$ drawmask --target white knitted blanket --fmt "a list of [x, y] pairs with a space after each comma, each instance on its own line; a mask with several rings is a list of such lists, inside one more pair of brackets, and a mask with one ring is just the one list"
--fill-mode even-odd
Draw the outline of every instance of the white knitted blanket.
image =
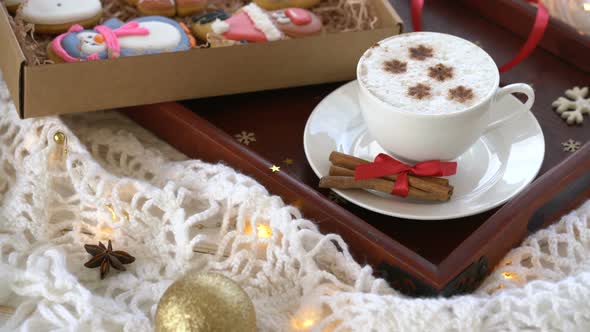
[[[272, 196], [256, 181], [223, 165], [212, 165], [185, 157], [117, 113], [108, 112], [19, 121], [4, 86], [0, 86], [0, 283], [0, 312], [15, 312], [0, 316], [0, 331], [147, 331], [153, 328], [155, 310], [160, 296], [175, 279], [190, 271], [217, 270], [239, 283], [251, 297], [257, 310], [258, 327], [262, 331], [315, 330], [325, 331], [590, 331], [590, 201], [565, 217], [557, 224], [532, 236], [511, 252], [475, 294], [447, 299], [414, 299], [401, 296], [390, 289], [384, 281], [373, 278], [371, 268], [355, 263], [339, 235], [321, 235], [313, 223], [303, 218], [297, 209], [285, 205], [279, 197]], [[82, 245], [111, 238], [115, 247], [132, 253], [138, 259], [123, 273], [113, 273], [101, 281], [97, 270], [85, 269], [82, 264], [89, 258]], [[272, 233], [269, 239], [244, 229], [256, 229], [257, 224], [269, 225]], [[66, 145], [57, 144], [52, 137], [58, 131], [66, 133]], [[345, 250], [341, 253], [334, 247], [334, 240]], [[201, 253], [213, 249], [213, 254]]]

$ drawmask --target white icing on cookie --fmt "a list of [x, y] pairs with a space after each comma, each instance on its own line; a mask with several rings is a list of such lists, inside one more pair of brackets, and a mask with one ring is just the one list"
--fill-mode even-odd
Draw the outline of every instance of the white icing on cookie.
[[272, 13], [272, 17], [280, 24], [287, 24], [291, 23], [291, 22], [290, 18], [286, 15], [284, 11], [278, 11]]
[[274, 41], [282, 39], [283, 34], [274, 24], [268, 14], [258, 6], [254, 3], [250, 3], [250, 4], [243, 7], [242, 10], [245, 11], [250, 18], [254, 23], [255, 27], [263, 33], [266, 37], [268, 41]]
[[83, 53], [88, 55], [102, 52], [107, 50], [106, 44], [102, 36], [95, 32], [80, 32], [77, 36], [81, 43], [81, 50]]
[[8, 6], [15, 6], [21, 3], [21, 0], [4, 0], [5, 5]]
[[22, 12], [23, 18], [26, 22], [37, 24], [57, 25], [85, 20], [96, 16], [101, 13], [102, 7], [100, 0], [28, 0], [25, 4]]
[[211, 28], [214, 33], [218, 34], [222, 34], [230, 30], [230, 26], [227, 22], [217, 19], [211, 24]]
[[139, 26], [147, 29], [150, 31], [149, 35], [143, 36], [130, 36], [120, 37], [119, 41], [121, 48], [148, 50], [161, 50], [172, 49], [178, 46], [181, 40], [182, 36], [179, 30], [174, 26], [163, 22], [153, 21], [147, 22], [140, 22]]

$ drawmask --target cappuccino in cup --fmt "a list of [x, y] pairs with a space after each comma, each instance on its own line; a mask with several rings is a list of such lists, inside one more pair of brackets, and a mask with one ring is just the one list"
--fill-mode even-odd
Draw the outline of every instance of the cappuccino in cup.
[[514, 84], [499, 89], [499, 72], [493, 60], [483, 49], [468, 41], [452, 35], [429, 32], [419, 32], [399, 35], [383, 40], [365, 52], [358, 63], [357, 74], [359, 85], [359, 103], [370, 134], [390, 153], [407, 161], [418, 162], [428, 160], [453, 160], [460, 156], [486, 131], [495, 128], [514, 116], [519, 116], [518, 111], [505, 118], [497, 120], [490, 111], [494, 102], [505, 95], [517, 92], [527, 95], [526, 109], [530, 109], [534, 100], [534, 91], [527, 84]]

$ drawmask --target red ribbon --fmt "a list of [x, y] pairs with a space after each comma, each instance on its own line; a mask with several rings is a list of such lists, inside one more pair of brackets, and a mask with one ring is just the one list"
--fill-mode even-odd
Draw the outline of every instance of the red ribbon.
[[[500, 66], [499, 71], [504, 72], [508, 71], [528, 57], [534, 50], [542, 38], [549, 22], [549, 12], [541, 0], [526, 0], [528, 3], [537, 3], [537, 11], [534, 24], [526, 42], [514, 58], [504, 65]], [[421, 31], [421, 17], [424, 4], [424, 0], [411, 0], [411, 14], [414, 30], [415, 31]]]
[[355, 180], [364, 180], [374, 178], [378, 178], [398, 174], [391, 194], [406, 197], [409, 192], [408, 173], [420, 176], [448, 176], [456, 174], [457, 162], [442, 162], [437, 160], [418, 163], [412, 167], [401, 162], [385, 154], [379, 154], [372, 163], [357, 166], [355, 169]]

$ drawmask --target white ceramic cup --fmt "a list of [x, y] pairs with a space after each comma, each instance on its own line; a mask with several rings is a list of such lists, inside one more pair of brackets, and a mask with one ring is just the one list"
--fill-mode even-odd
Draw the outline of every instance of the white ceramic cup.
[[[486, 132], [502, 125], [514, 118], [521, 115], [519, 111], [512, 112], [502, 118], [490, 111], [494, 103], [501, 98], [509, 94], [520, 93], [527, 95], [527, 100], [523, 106], [526, 111], [530, 110], [535, 98], [534, 91], [529, 85], [522, 83], [511, 84], [503, 87], [499, 87], [499, 72], [493, 83], [495, 89], [478, 103], [458, 112], [434, 114], [430, 113], [410, 112], [398, 109], [377, 97], [368, 89], [364, 85], [360, 77], [361, 65], [366, 52], [359, 62], [357, 69], [357, 75], [359, 86], [359, 101], [362, 114], [371, 136], [386, 150], [393, 155], [407, 162], [418, 162], [430, 160], [452, 160], [456, 159], [465, 152]], [[384, 40], [384, 42], [399, 36], [394, 36]]]

